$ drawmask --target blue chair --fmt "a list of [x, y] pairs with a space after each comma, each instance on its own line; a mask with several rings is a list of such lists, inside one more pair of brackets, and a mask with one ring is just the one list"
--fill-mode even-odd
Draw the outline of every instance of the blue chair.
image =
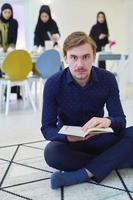
[[49, 77], [60, 70], [62, 65], [61, 60], [61, 59], [60, 55], [58, 51], [54, 49], [51, 49], [44, 51], [37, 60], [36, 64], [36, 68], [42, 78], [45, 79], [49, 78]]
[[45, 83], [46, 79], [53, 75], [55, 73], [61, 70], [62, 66], [62, 64], [60, 54], [58, 50], [54, 49], [47, 49], [49, 50], [45, 50], [38, 58], [36, 62], [36, 63], [35, 67], [39, 74], [41, 78], [40, 83], [40, 91], [39, 104], [39, 108], [41, 108], [42, 104], [42, 96], [43, 86]]

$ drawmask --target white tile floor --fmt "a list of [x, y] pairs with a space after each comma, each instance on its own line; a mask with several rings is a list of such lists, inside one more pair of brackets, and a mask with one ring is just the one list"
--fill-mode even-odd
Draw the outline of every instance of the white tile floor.
[[[133, 169], [129, 169], [112, 172], [102, 183], [98, 184], [90, 182], [69, 187], [65, 187], [54, 191], [50, 189], [50, 179], [51, 173], [55, 170], [48, 166], [44, 161], [43, 156], [43, 150], [47, 143], [44, 139], [40, 131], [41, 112], [34, 113], [30, 107], [23, 110], [19, 109], [23, 107], [21, 102], [12, 101], [9, 114], [6, 118], [2, 112], [0, 115], [0, 200], [20, 200], [18, 199], [47, 200], [51, 199], [54, 200], [121, 200], [129, 200], [133, 199]], [[127, 116], [128, 126], [133, 124], [133, 112], [132, 114], [133, 106], [133, 84], [129, 84], [127, 90], [127, 99], [122, 102], [125, 112]]]

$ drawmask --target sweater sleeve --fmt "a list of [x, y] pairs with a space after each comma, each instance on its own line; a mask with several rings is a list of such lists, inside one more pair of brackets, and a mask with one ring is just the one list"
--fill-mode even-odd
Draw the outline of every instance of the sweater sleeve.
[[13, 19], [10, 23], [9, 25], [8, 38], [8, 42], [9, 46], [13, 44], [16, 45], [18, 32], [18, 24], [17, 20]]
[[43, 104], [42, 119], [42, 123], [41, 130], [43, 135], [46, 140], [57, 141], [67, 141], [65, 136], [60, 134], [58, 134], [57, 121], [58, 117], [57, 108], [56, 95], [55, 97], [56, 90], [53, 83], [50, 78], [45, 84], [45, 86], [43, 96]]
[[116, 79], [115, 78], [113, 74], [112, 76], [112, 80], [110, 82], [110, 93], [106, 103], [106, 106], [109, 114], [109, 118], [111, 121], [111, 127], [113, 128], [114, 132], [119, 132], [123, 130], [126, 126], [126, 117], [123, 110], [119, 95], [119, 91]]

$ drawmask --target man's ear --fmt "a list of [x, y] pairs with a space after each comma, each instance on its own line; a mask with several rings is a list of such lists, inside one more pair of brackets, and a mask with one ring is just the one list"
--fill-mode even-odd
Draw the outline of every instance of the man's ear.
[[96, 54], [97, 53], [94, 53], [93, 56], [93, 61], [95, 64]]
[[68, 64], [67, 60], [67, 56], [64, 56], [65, 63]]

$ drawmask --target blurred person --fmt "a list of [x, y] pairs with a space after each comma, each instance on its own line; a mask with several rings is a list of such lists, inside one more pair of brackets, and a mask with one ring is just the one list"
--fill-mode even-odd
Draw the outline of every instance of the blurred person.
[[[90, 31], [90, 34], [89, 34], [92, 39], [96, 42], [97, 48], [96, 50], [97, 52], [105, 50], [104, 49], [106, 44], [107, 45], [109, 42], [109, 32], [107, 23], [105, 13], [101, 11], [99, 13], [98, 11], [97, 18], [97, 23], [94, 25], [92, 27]], [[98, 64], [100, 68], [104, 68], [105, 70], [106, 66], [105, 61], [99, 61], [99, 64]]]
[[54, 46], [58, 44], [58, 41], [60, 34], [57, 24], [53, 18], [52, 19], [50, 7], [47, 5], [42, 5], [39, 12], [38, 21], [35, 29], [34, 36], [34, 45], [39, 48], [39, 52], [40, 51], [45, 47], [45, 42], [48, 41], [52, 41]]
[[18, 28], [18, 24], [17, 20], [13, 18], [13, 9], [11, 5], [7, 3], [6, 3], [1, 7], [0, 22], [0, 51], [1, 51], [5, 52], [10, 51], [15, 48], [17, 39]]
[[[6, 3], [1, 6], [0, 22], [0, 53], [2, 53], [11, 52], [14, 48], [15, 50], [16, 45], [18, 30], [18, 24], [17, 20], [13, 18], [13, 9], [11, 5], [7, 3]], [[22, 98], [20, 94], [20, 87], [18, 86], [13, 86], [11, 90], [12, 93], [17, 93], [17, 98], [20, 99]], [[1, 77], [2, 75], [2, 71], [0, 75]]]

